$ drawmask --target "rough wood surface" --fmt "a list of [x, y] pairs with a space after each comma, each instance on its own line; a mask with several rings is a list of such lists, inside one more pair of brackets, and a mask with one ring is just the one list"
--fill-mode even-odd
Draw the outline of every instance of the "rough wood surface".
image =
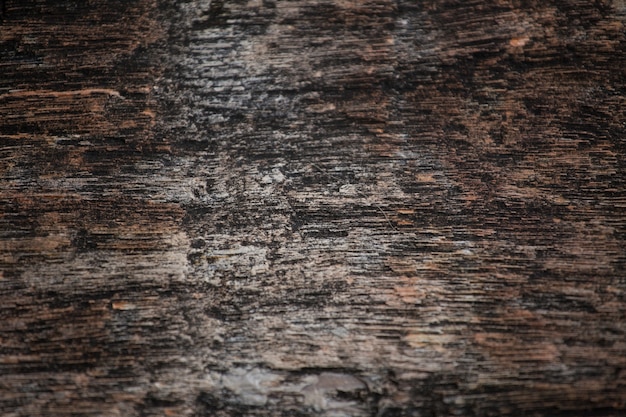
[[516, 1], [300, 0], [75, 1], [65, 0], [4, 0], [0, 8], [0, 415], [16, 416], [623, 416], [626, 410], [626, 6], [623, 0]]

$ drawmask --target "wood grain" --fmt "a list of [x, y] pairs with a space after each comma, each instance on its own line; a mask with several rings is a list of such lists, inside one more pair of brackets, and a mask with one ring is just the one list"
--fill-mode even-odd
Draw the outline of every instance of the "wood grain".
[[5, 0], [0, 13], [0, 414], [8, 416], [593, 416], [618, 417], [626, 412], [626, 74], [626, 4], [622, 1], [481, 1], [301, 0], [293, 1], [149, 0], [85, 2]]

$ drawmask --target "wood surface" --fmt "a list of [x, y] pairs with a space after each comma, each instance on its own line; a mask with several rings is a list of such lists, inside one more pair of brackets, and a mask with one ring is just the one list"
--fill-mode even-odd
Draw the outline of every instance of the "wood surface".
[[496, 416], [626, 416], [626, 5], [623, 0], [508, 1], [400, 0], [185, 0], [5, 0], [0, 2], [0, 416]]

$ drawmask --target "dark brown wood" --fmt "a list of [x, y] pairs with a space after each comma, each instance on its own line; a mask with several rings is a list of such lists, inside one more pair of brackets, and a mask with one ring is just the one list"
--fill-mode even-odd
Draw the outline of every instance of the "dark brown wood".
[[98, 2], [5, 0], [0, 10], [0, 414], [4, 416], [591, 416], [620, 417], [626, 412], [626, 73], [625, 1], [332, 1], [110, 0]]

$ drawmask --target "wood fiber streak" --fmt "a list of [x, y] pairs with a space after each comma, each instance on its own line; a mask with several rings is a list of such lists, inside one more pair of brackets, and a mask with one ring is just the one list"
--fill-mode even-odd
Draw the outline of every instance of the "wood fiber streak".
[[516, 1], [254, 0], [4, 1], [0, 1], [0, 415], [27, 416], [622, 416], [626, 411], [626, 5], [623, 0]]

